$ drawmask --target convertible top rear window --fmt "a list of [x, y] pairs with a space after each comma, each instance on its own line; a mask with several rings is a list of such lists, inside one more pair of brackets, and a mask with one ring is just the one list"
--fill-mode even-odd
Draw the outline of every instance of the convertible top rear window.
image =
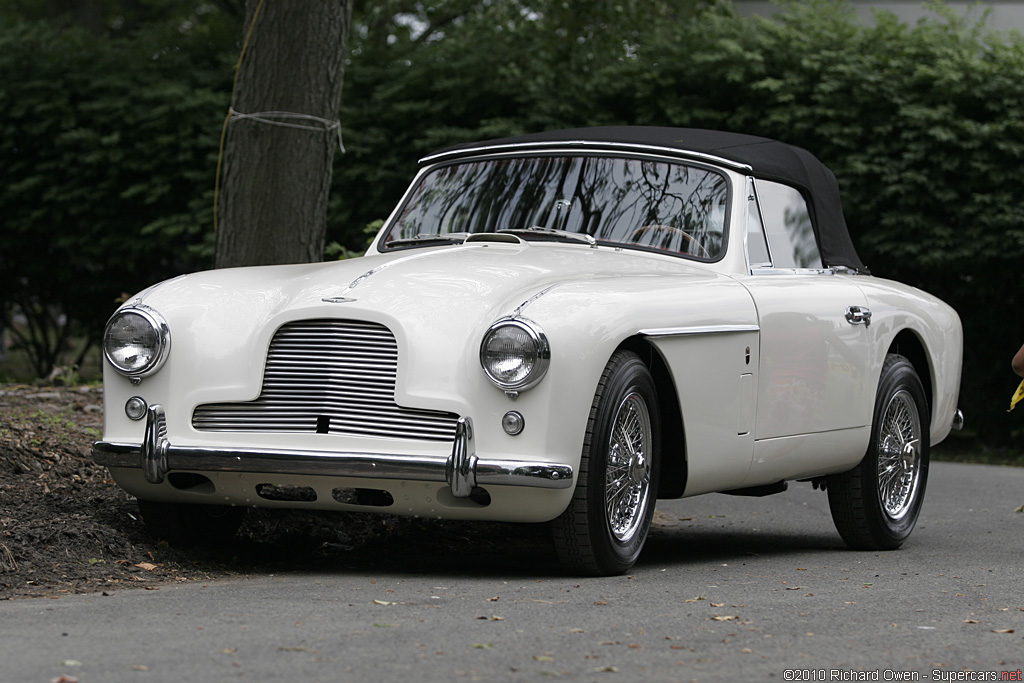
[[651, 159], [582, 155], [542, 155], [536, 156], [469, 160], [437, 167], [421, 178], [383, 241], [385, 249], [405, 244], [437, 244], [429, 236], [464, 235], [489, 232], [538, 230], [519, 235], [528, 238], [550, 238], [552, 230], [592, 236], [596, 241], [658, 249], [703, 260], [715, 260], [722, 255], [729, 184], [719, 172], [692, 165]]

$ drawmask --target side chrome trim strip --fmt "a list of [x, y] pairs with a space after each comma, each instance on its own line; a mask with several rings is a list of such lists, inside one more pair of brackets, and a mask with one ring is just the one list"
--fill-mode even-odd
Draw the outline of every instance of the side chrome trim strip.
[[654, 328], [639, 330], [639, 334], [648, 337], [661, 337], [703, 335], [728, 334], [755, 332], [761, 331], [759, 325], [722, 325], [720, 326], [694, 326], [682, 327]]
[[166, 436], [165, 418], [161, 406], [152, 406], [147, 423], [147, 441], [141, 444], [98, 441], [92, 445], [93, 462], [108, 467], [142, 468], [149, 483], [160, 483], [170, 471], [254, 473], [327, 476], [422, 481], [448, 483], [456, 497], [468, 497], [474, 486], [502, 485], [552, 489], [568, 489], [574, 484], [574, 472], [572, 466], [556, 463], [479, 457], [475, 454], [472, 423], [468, 417], [460, 420], [451, 455], [443, 456], [277, 449], [223, 448], [172, 445]]

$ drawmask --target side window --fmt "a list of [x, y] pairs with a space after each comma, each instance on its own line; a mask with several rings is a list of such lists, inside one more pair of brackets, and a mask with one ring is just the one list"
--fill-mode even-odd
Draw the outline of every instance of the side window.
[[778, 268], [821, 269], [822, 265], [805, 200], [798, 190], [786, 185], [760, 179], [755, 181], [756, 193], [774, 267]]
[[748, 182], [748, 205], [746, 230], [747, 234], [747, 250], [750, 268], [771, 266], [771, 260], [768, 250], [763, 223], [758, 205], [757, 199], [754, 193], [752, 182]]

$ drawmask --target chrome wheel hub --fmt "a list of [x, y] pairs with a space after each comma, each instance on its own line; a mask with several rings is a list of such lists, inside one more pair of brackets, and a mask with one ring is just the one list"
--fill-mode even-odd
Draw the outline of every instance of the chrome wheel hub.
[[623, 399], [616, 411], [609, 440], [605, 492], [605, 505], [610, 531], [619, 542], [629, 542], [640, 527], [648, 508], [651, 473], [651, 461], [652, 438], [649, 413], [645, 402], [638, 394], [632, 393]]
[[895, 521], [902, 519], [911, 508], [917, 496], [921, 478], [921, 422], [916, 403], [907, 390], [901, 390], [892, 396], [885, 410], [879, 430], [877, 483], [880, 503], [886, 514]]

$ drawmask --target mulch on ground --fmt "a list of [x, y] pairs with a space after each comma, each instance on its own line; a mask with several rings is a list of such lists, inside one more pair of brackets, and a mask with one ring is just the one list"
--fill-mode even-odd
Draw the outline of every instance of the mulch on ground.
[[399, 571], [500, 571], [520, 562], [544, 572], [556, 571], [543, 526], [447, 522], [342, 512], [251, 510], [234, 542], [217, 550], [175, 548], [147, 536], [135, 500], [115, 485], [106, 469], [91, 462], [90, 447], [102, 432], [102, 386], [52, 387], [0, 384], [0, 600], [139, 588], [157, 589], [169, 583], [211, 579], [262, 572], [386, 568]]

